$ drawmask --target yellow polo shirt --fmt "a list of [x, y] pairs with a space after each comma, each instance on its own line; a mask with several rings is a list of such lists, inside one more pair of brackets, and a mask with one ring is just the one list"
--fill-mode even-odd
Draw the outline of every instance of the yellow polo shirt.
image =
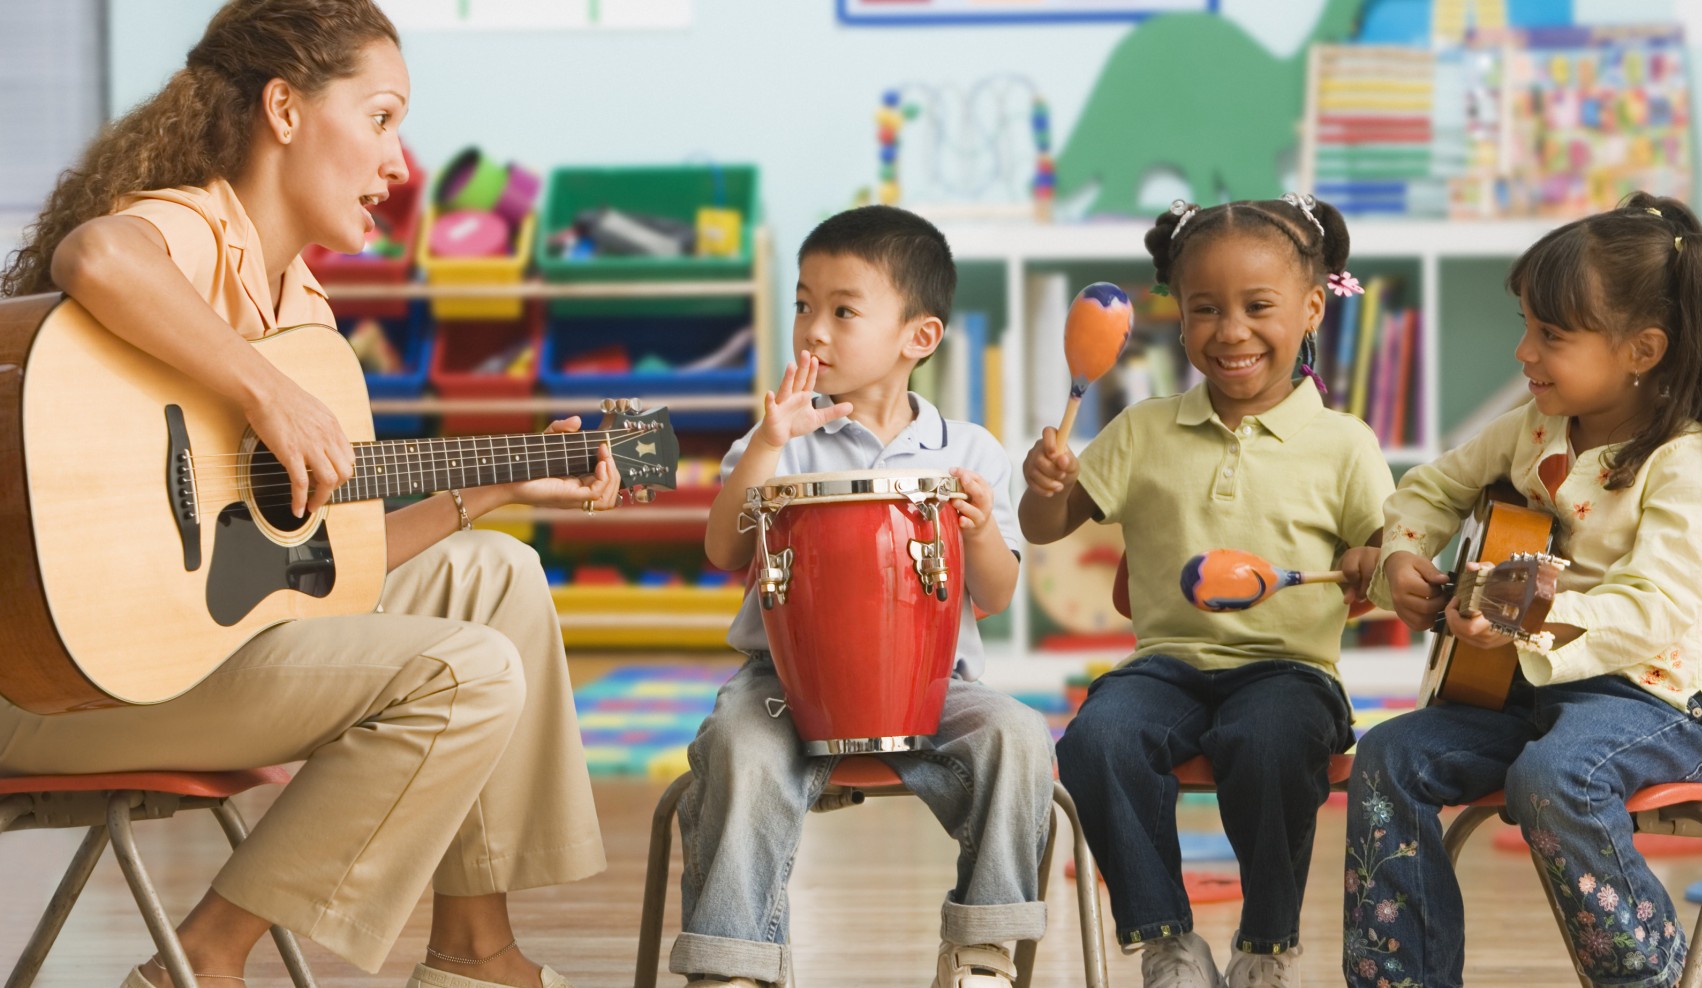
[[1313, 382], [1306, 378], [1277, 406], [1229, 430], [1213, 410], [1203, 383], [1182, 395], [1146, 400], [1124, 410], [1082, 452], [1080, 482], [1109, 524], [1121, 524], [1129, 560], [1129, 586], [1133, 628], [1140, 641], [1132, 659], [1153, 654], [1173, 655], [1203, 669], [1221, 669], [1269, 659], [1290, 659], [1317, 665], [1334, 675], [1347, 610], [1335, 585], [1292, 587], [1243, 612], [1207, 613], [1188, 604], [1180, 589], [1180, 574], [1189, 557], [1211, 548], [1235, 548], [1255, 553], [1281, 568], [1307, 571], [1332, 569], [1345, 549], [1362, 545], [1382, 527], [1381, 504], [1394, 488], [1390, 471], [1373, 432], [1359, 419], [1325, 408]]
[[279, 299], [273, 300], [258, 236], [252, 223], [229, 183], [219, 178], [205, 187], [179, 187], [139, 192], [123, 198], [114, 213], [139, 217], [153, 224], [165, 239], [171, 258], [212, 308], [246, 339], [257, 339], [282, 329], [309, 323], [334, 325], [334, 317], [325, 292], [299, 255], [286, 268]]
[[1394, 551], [1411, 551], [1428, 558], [1448, 544], [1484, 486], [1506, 478], [1525, 494], [1528, 505], [1558, 518], [1556, 552], [1573, 563], [1561, 573], [1548, 622], [1582, 628], [1585, 634], [1553, 650], [1519, 646], [1520, 668], [1528, 680], [1538, 686], [1616, 673], [1682, 711], [1702, 685], [1702, 541], [1696, 530], [1702, 522], [1702, 427], [1694, 423], [1652, 453], [1627, 488], [1608, 491], [1606, 458], [1617, 446], [1598, 447], [1578, 454], [1551, 496], [1539, 472], [1543, 460], [1568, 454], [1568, 418], [1544, 415], [1531, 401], [1492, 422], [1483, 432], [1428, 464], [1408, 471], [1385, 507], [1387, 525], [1381, 559], [1369, 595], [1385, 607], [1390, 601], [1382, 564]]

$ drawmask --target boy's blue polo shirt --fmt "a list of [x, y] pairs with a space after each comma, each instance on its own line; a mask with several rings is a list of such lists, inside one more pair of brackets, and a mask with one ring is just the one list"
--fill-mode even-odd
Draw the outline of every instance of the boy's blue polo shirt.
[[[896, 470], [937, 469], [946, 475], [952, 467], [963, 467], [982, 476], [994, 492], [994, 519], [1005, 542], [1013, 552], [1020, 551], [1020, 533], [1010, 493], [1012, 469], [1002, 445], [982, 425], [944, 418], [932, 404], [912, 391], [908, 396], [916, 417], [887, 445], [865, 427], [847, 417], [832, 421], [810, 434], [792, 440], [782, 449], [775, 476], [796, 474], [889, 468]], [[747, 593], [729, 631], [728, 644], [745, 653], [770, 650], [756, 595]], [[970, 603], [965, 599], [957, 648], [957, 676], [967, 680], [977, 679], [984, 668], [984, 651]], [[732, 446], [722, 462], [722, 481], [732, 472], [755, 431], [755, 427]], [[829, 398], [817, 396], [818, 408], [832, 404]], [[793, 546], [796, 552], [809, 552], [808, 546]], [[857, 580], [857, 574], [847, 573], [847, 580]]]

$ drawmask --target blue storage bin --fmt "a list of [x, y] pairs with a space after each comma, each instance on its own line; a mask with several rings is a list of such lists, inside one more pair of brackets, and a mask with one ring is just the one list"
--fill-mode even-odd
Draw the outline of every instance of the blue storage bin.
[[[406, 317], [378, 320], [390, 342], [401, 358], [402, 370], [395, 373], [367, 373], [365, 377], [370, 399], [376, 400], [386, 398], [417, 399], [425, 395], [432, 344], [432, 326], [427, 305], [423, 300], [410, 301]], [[374, 416], [375, 432], [378, 438], [416, 438], [426, 435], [426, 417], [422, 414], [391, 414]], [[346, 337], [361, 319], [338, 319], [337, 327]]]
[[[591, 399], [636, 397], [649, 401], [654, 396], [751, 394], [757, 369], [752, 322], [748, 313], [716, 316], [608, 317], [552, 317], [547, 324], [541, 355], [539, 382], [549, 395]], [[672, 423], [695, 428], [744, 428], [751, 423], [751, 412], [747, 408], [709, 411], [672, 411]], [[564, 370], [564, 365], [602, 350], [623, 347], [631, 369], [622, 371], [600, 370]], [[728, 359], [708, 368], [688, 369], [693, 363], [705, 360], [726, 348]], [[736, 334], [744, 340], [741, 346], [729, 347]]]

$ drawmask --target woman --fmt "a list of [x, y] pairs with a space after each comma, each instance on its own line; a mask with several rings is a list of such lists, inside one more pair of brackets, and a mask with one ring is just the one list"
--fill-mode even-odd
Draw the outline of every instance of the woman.
[[[0, 774], [106, 772], [158, 768], [217, 770], [306, 761], [178, 930], [196, 976], [239, 982], [250, 949], [272, 923], [292, 928], [369, 971], [379, 968], [428, 881], [434, 890], [431, 936], [411, 986], [567, 986], [516, 948], [506, 908], [507, 891], [572, 881], [603, 869], [604, 860], [553, 601], [535, 553], [507, 536], [469, 530], [471, 519], [502, 504], [613, 506], [618, 478], [605, 448], [594, 474], [443, 493], [387, 515], [388, 575], [379, 613], [296, 621], [262, 632], [190, 692], [164, 704], [39, 717], [0, 701]], [[316, 511], [353, 471], [353, 448], [327, 407], [276, 370], [248, 341], [292, 324], [332, 322], [330, 305], [298, 254], [309, 243], [355, 252], [373, 227], [369, 209], [407, 177], [397, 130], [408, 108], [409, 79], [393, 25], [370, 0], [230, 0], [162, 91], [108, 128], [54, 190], [29, 239], [0, 279], [0, 296], [63, 289], [116, 334], [234, 401], [289, 473], [295, 512]], [[157, 958], [130, 972], [125, 988], [171, 985]]]

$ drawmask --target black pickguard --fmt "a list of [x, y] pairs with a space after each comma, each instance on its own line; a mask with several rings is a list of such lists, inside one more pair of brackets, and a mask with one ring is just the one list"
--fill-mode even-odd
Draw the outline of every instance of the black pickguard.
[[291, 589], [320, 599], [330, 594], [335, 582], [335, 568], [327, 527], [322, 524], [310, 539], [296, 546], [281, 546], [270, 540], [254, 522], [246, 504], [236, 501], [220, 511], [215, 527], [215, 541], [207, 584], [207, 607], [217, 624], [228, 627], [240, 622], [263, 598], [280, 589]]

